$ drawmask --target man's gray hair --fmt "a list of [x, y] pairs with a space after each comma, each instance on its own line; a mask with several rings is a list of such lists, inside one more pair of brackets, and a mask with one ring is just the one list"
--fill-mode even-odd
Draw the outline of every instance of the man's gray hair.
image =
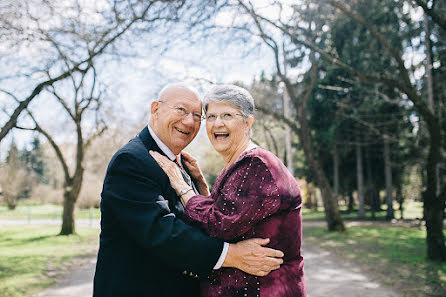
[[245, 89], [235, 85], [216, 85], [209, 90], [205, 95], [203, 100], [204, 110], [206, 112], [210, 102], [217, 102], [226, 103], [230, 104], [240, 110], [240, 111], [245, 117], [254, 116], [255, 107], [254, 100], [250, 93]]

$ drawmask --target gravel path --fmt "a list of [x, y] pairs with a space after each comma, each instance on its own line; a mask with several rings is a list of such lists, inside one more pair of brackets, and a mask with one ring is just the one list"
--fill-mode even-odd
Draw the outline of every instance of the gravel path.
[[[332, 256], [327, 252], [313, 246], [304, 245], [305, 274], [307, 285], [307, 297], [401, 297], [401, 295], [391, 289], [376, 282], [355, 266], [345, 262]], [[36, 297], [92, 297], [92, 281], [94, 274], [95, 258], [90, 258], [83, 262], [82, 266], [73, 271], [69, 276], [37, 295]]]

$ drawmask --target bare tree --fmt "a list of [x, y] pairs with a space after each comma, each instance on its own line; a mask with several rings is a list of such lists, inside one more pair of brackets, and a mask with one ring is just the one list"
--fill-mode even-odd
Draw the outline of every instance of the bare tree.
[[[61, 146], [44, 126], [40, 124], [32, 112], [28, 110], [28, 115], [34, 123], [34, 128], [19, 126], [17, 124], [16, 128], [36, 131], [42, 134], [52, 146], [63, 169], [64, 177], [64, 194], [62, 224], [60, 235], [66, 235], [75, 233], [75, 222], [74, 217], [75, 205], [81, 189], [84, 173], [84, 162], [85, 154], [94, 139], [99, 136], [105, 131], [107, 127], [99, 114], [103, 92], [98, 89], [96, 81], [96, 73], [94, 67], [90, 67], [90, 71], [83, 72], [78, 75], [71, 75], [72, 91], [67, 95], [61, 95], [57, 89], [56, 84], [45, 89], [46, 93], [51, 94], [55, 99], [63, 107], [74, 127], [76, 136], [74, 169], [70, 170], [69, 161], [62, 151]], [[87, 134], [84, 121], [94, 121], [94, 130]], [[60, 87], [62, 93], [66, 92], [65, 88]], [[94, 114], [88, 115], [89, 112]]]
[[[14, 73], [0, 77], [0, 81], [5, 87], [0, 87], [0, 91], [12, 100], [5, 104], [5, 110], [9, 109], [5, 123], [0, 131], [0, 142], [13, 127], [37, 131], [44, 135], [55, 151], [64, 171], [64, 208], [61, 235], [75, 233], [74, 210], [83, 181], [85, 152], [93, 140], [106, 129], [105, 122], [96, 117], [100, 112], [104, 91], [98, 89], [100, 73], [105, 72], [105, 64], [112, 59], [118, 59], [122, 56], [133, 56], [136, 50], [132, 45], [132, 41], [157, 30], [167, 31], [181, 19], [186, 19], [191, 23], [200, 21], [208, 16], [208, 11], [202, 8], [213, 3], [195, 3], [191, 1], [175, 1], [105, 0], [100, 2], [92, 1], [65, 1], [25, 0], [9, 7], [0, 5], [0, 38], [7, 46], [0, 48], [7, 56], [2, 62], [13, 61], [21, 66]], [[46, 126], [47, 122], [39, 118], [43, 111], [29, 104], [38, 98], [45, 103], [51, 97], [55, 98], [74, 127], [75, 147], [74, 161], [63, 151], [55, 133]], [[30, 47], [39, 54], [24, 60], [24, 55], [16, 54], [25, 51]], [[85, 126], [94, 126], [93, 132], [89, 134], [85, 131]], [[164, 38], [162, 46], [170, 41]], [[16, 87], [24, 82], [26, 87]], [[27, 116], [20, 115], [27, 110]], [[31, 120], [33, 127], [28, 124]]]
[[[0, 6], [0, 40], [5, 41], [5, 45], [13, 51], [22, 50], [31, 45], [35, 47], [40, 46], [42, 55], [39, 59], [40, 65], [33, 66], [25, 76], [38, 78], [28, 94], [22, 96], [4, 124], [0, 131], [0, 142], [16, 124], [20, 115], [28, 106], [47, 86], [51, 86], [56, 82], [69, 78], [73, 73], [84, 73], [89, 69], [89, 65], [107, 52], [112, 53], [117, 42], [132, 31], [138, 34], [149, 32], [170, 22], [174, 23], [179, 19], [186, 1], [137, 1], [107, 0], [103, 3], [97, 4], [93, 1], [82, 6], [78, 1], [61, 1], [28, 0], [9, 6]], [[11, 79], [10, 75], [0, 79]]]

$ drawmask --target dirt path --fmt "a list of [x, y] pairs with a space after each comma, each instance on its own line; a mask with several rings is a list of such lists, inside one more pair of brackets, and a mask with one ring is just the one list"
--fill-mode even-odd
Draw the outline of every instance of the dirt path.
[[[400, 297], [402, 296], [391, 289], [383, 286], [372, 279], [363, 272], [357, 267], [334, 257], [327, 252], [313, 246], [304, 245], [303, 253], [305, 261], [305, 274], [307, 285], [307, 297]], [[89, 258], [79, 267], [69, 275], [51, 287], [38, 294], [36, 297], [92, 297], [92, 281], [94, 274], [95, 258]]]
[[52, 286], [39, 293], [36, 297], [92, 297], [93, 287], [93, 280], [95, 268], [96, 258], [92, 257], [81, 260], [83, 261], [77, 265], [74, 271], [64, 277], [59, 281], [58, 281]]
[[307, 297], [399, 297], [403, 296], [390, 288], [386, 287], [375, 281], [369, 276], [364, 273], [360, 268], [340, 259], [334, 257], [328, 252], [313, 246], [304, 245], [303, 255], [305, 262], [304, 266], [307, 288]]

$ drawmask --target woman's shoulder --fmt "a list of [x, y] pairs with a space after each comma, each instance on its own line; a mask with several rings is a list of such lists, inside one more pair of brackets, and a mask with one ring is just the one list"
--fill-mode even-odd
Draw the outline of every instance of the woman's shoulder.
[[277, 164], [278, 161], [281, 165], [281, 163], [280, 159], [274, 154], [271, 152], [261, 147], [256, 147], [246, 152], [245, 153], [244, 158], [250, 159], [252, 160], [256, 160], [263, 163], [268, 167], [273, 166]]
[[273, 153], [261, 147], [257, 147], [247, 152], [245, 158], [250, 159], [250, 163], [254, 162], [263, 166], [265, 170], [269, 172], [274, 178], [278, 178], [285, 179], [283, 178], [295, 179], [291, 175], [286, 167], [278, 157]]

